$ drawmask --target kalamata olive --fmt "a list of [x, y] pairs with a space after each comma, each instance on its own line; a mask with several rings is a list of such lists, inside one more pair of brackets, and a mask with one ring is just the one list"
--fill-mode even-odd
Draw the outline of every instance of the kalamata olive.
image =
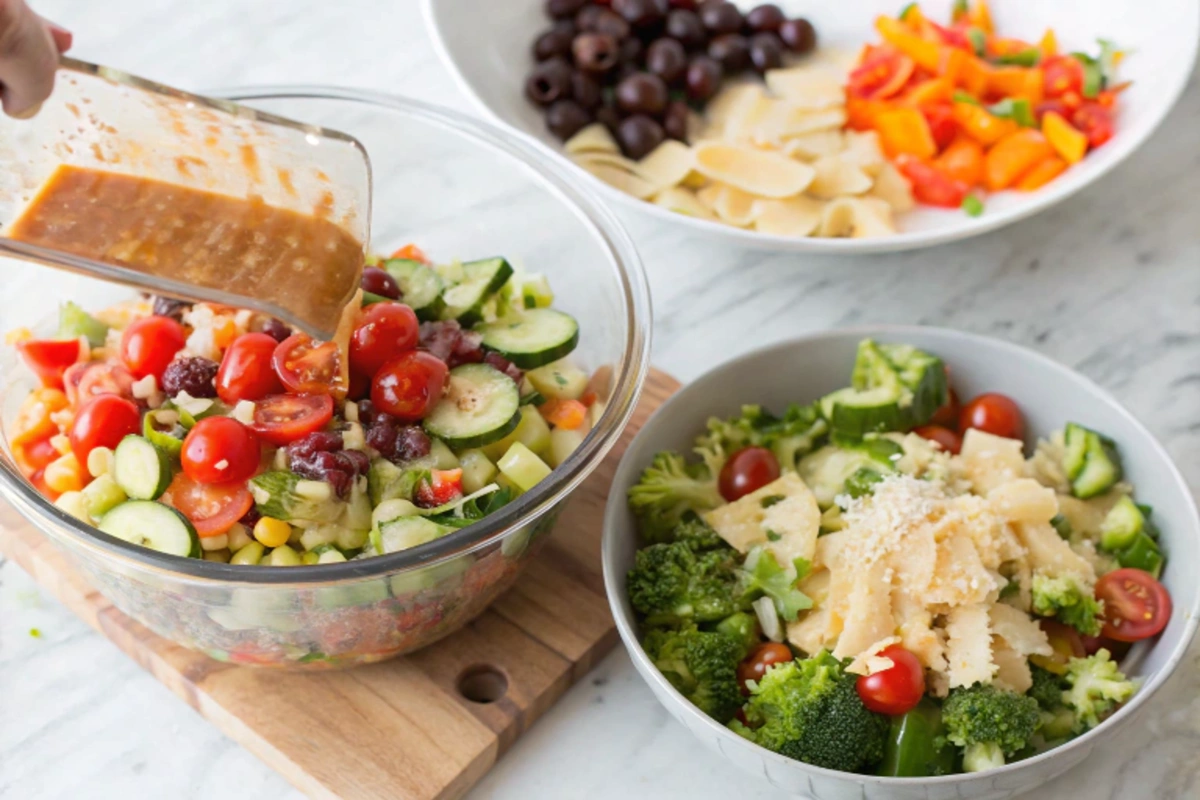
[[534, 58], [538, 61], [543, 61], [556, 56], [570, 57], [571, 49], [571, 44], [576, 32], [573, 24], [568, 20], [564, 20], [557, 23], [550, 29], [544, 32], [535, 40], [532, 50]]
[[530, 74], [525, 87], [526, 95], [534, 102], [540, 105], [547, 105], [570, 96], [572, 70], [565, 59], [558, 56], [537, 65]]
[[802, 17], [786, 21], [780, 26], [778, 33], [785, 46], [794, 53], [803, 54], [813, 50], [816, 44], [816, 31], [810, 22]]
[[644, 43], [639, 39], [634, 37], [630, 37], [620, 41], [619, 46], [620, 53], [619, 62], [625, 64], [629, 64], [640, 65], [646, 49]]
[[767, 70], [781, 68], [784, 50], [783, 44], [777, 35], [772, 33], [757, 33], [750, 39], [750, 59], [755, 69], [760, 73], [765, 73]]
[[577, 70], [571, 77], [571, 97], [585, 109], [594, 110], [600, 106], [603, 98], [601, 85], [592, 75]]
[[705, 28], [712, 34], [734, 33], [740, 31], [744, 22], [742, 14], [732, 2], [705, 2], [699, 9], [699, 16]]
[[666, 136], [686, 143], [688, 139], [689, 108], [683, 101], [676, 100], [669, 103], [663, 118], [663, 126]]
[[368, 266], [364, 268], [363, 274], [360, 280], [360, 285], [363, 290], [392, 300], [401, 300], [401, 291], [396, 279], [384, 270], [377, 267]]
[[617, 128], [617, 139], [620, 144], [625, 155], [632, 159], [641, 159], [655, 149], [665, 138], [665, 133], [661, 125], [653, 119], [643, 114], [636, 114], [623, 119]]
[[667, 86], [659, 76], [644, 72], [639, 72], [624, 79], [616, 85], [615, 96], [619, 109], [630, 114], [645, 114], [656, 117], [664, 111], [668, 100]]
[[651, 43], [647, 51], [645, 62], [647, 70], [656, 75], [669, 85], [674, 84], [681, 80], [686, 73], [687, 65], [687, 56], [684, 47], [677, 40], [670, 38], [660, 38]]
[[591, 1], [589, 0], [546, 0], [545, 6], [545, 10], [548, 15], [554, 18], [570, 18]]
[[718, 35], [710, 41], [707, 50], [708, 55], [720, 63], [726, 74], [736, 74], [748, 68], [750, 64], [749, 42], [744, 36], [735, 33]]
[[619, 57], [619, 47], [616, 39], [609, 35], [597, 33], [582, 33], [575, 37], [572, 44], [572, 50], [574, 62], [579, 69], [592, 73], [603, 73], [610, 69], [617, 64]]
[[[629, 36], [631, 32], [629, 24], [621, 16], [606, 8], [594, 6], [583, 9], [576, 19], [577, 27], [582, 31], [588, 31], [610, 35], [619, 41]], [[579, 18], [587, 16], [587, 24], [582, 23]], [[587, 14], [591, 8], [597, 9], [594, 14]]]
[[669, 7], [676, 9], [683, 9], [693, 11], [697, 8], [697, 0], [669, 0]]
[[612, 10], [619, 14], [634, 28], [641, 28], [661, 21], [666, 13], [666, 3], [660, 3], [656, 0], [612, 0]]
[[549, 107], [546, 114], [546, 124], [549, 131], [563, 141], [568, 139], [592, 121], [592, 117], [590, 113], [576, 102], [572, 100], [560, 100]]
[[777, 5], [770, 3], [757, 6], [750, 10], [745, 16], [746, 26], [753, 32], [776, 32], [786, 20], [784, 13]]
[[697, 14], [691, 10], [681, 9], [675, 9], [668, 14], [666, 24], [666, 35], [679, 41], [686, 49], [693, 50], [704, 46], [707, 40], [707, 36], [702, 22]]
[[722, 79], [722, 66], [715, 60], [707, 55], [694, 56], [689, 65], [686, 77], [688, 99], [699, 104], [711, 98], [718, 90]]
[[602, 124], [615, 136], [622, 118], [617, 109], [611, 105], [603, 105], [595, 112], [596, 121]]
[[606, 11], [604, 7], [596, 5], [586, 5], [575, 15], [574, 22], [577, 30], [581, 32], [595, 32], [595, 25], [598, 17]]

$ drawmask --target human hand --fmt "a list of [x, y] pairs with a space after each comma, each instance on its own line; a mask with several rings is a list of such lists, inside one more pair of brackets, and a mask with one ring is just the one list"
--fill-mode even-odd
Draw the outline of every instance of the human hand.
[[19, 118], [32, 117], [51, 93], [58, 64], [58, 56], [71, 47], [72, 33], [44, 20], [30, 9], [23, 0], [0, 0], [0, 101], [6, 114]]

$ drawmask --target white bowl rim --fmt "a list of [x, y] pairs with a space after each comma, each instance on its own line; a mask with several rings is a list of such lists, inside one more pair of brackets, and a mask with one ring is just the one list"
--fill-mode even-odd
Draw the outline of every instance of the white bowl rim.
[[633, 197], [605, 183], [577, 165], [558, 148], [549, 145], [512, 124], [495, 112], [476, 91], [449, 52], [434, 8], [437, 0], [420, 0], [423, 17], [435, 51], [459, 87], [479, 113], [490, 121], [526, 138], [588, 178], [602, 196], [634, 213], [647, 214], [661, 221], [684, 227], [696, 234], [722, 239], [758, 250], [843, 255], [894, 252], [924, 248], [981, 235], [1027, 218], [1068, 198], [1094, 183], [1124, 161], [1154, 133], [1179, 100], [1191, 77], [1200, 49], [1200, 12], [1193, 17], [1195, 31], [1189, 40], [1192, 44], [1186, 59], [1187, 67], [1170, 76], [1161, 94], [1167, 99], [1149, 116], [1149, 124], [1139, 132], [1109, 142], [1118, 154], [1099, 166], [1093, 166], [1091, 175], [1076, 184], [1057, 182], [1030, 197], [1022, 204], [975, 218], [957, 227], [910, 232], [866, 239], [791, 237], [761, 233], [688, 216]]
[[[761, 347], [723, 362], [695, 379], [695, 384], [743, 361], [822, 340], [847, 337], [894, 336], [898, 338], [918, 333], [940, 335], [1002, 348], [1017, 357], [1037, 360], [1083, 389], [1089, 390], [1134, 427], [1142, 439], [1138, 446], [1148, 448], [1167, 464], [1174, 488], [1185, 496], [1192, 536], [1200, 537], [1200, 512], [1190, 488], [1165, 448], [1134, 415], [1098, 384], [1069, 367], [1034, 350], [1003, 339], [937, 326], [891, 325], [867, 325], [817, 331]], [[962, 773], [916, 779], [923, 783], [939, 785], [982, 781], [1027, 769], [1073, 750], [1090, 747], [1102, 729], [1106, 731], [1128, 720], [1170, 679], [1185, 656], [1200, 626], [1200, 592], [1190, 607], [1173, 609], [1187, 616], [1183, 633], [1164, 665], [1139, 688], [1134, 697], [1100, 725], [1066, 743], [1032, 757], [978, 773]], [[610, 493], [604, 517], [601, 556], [606, 593], [621, 639], [643, 678], [647, 676], [672, 697], [678, 710], [687, 715], [692, 722], [739, 743], [748, 742], [695, 707], [666, 680], [643, 651], [634, 624], [623, 614], [618, 597], [619, 588], [614, 556], [618, 518], [626, 512], [624, 494]], [[914, 779], [851, 773], [810, 765], [759, 747], [762, 756], [787, 769], [813, 770], [821, 776], [887, 787], [913, 786]], [[660, 406], [628, 445], [626, 453], [633, 451], [639, 439], [654, 427], [656, 420], [667, 417], [687, 386]], [[623, 458], [614, 476], [614, 484], [630, 467]]]

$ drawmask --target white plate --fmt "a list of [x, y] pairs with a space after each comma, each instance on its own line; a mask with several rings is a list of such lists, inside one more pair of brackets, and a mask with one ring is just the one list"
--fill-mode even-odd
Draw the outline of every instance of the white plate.
[[[1036, 42], [1046, 27], [1054, 27], [1062, 50], [1096, 50], [1096, 38], [1109, 38], [1131, 54], [1120, 66], [1120, 78], [1134, 83], [1121, 97], [1115, 138], [1054, 181], [1034, 193], [1005, 192], [988, 198], [985, 214], [974, 219], [961, 212], [924, 208], [899, 216], [900, 234], [874, 239], [827, 239], [772, 236], [687, 217], [621, 193], [579, 168], [612, 203], [631, 212], [702, 235], [746, 247], [785, 251], [833, 253], [884, 252], [918, 248], [969, 237], [1006, 225], [1053, 205], [1099, 178], [1140, 146], [1158, 126], [1180, 94], [1190, 74], [1200, 40], [1200, 2], [1186, 0], [993, 0], [992, 9], [1000, 33]], [[422, 0], [426, 20], [437, 50], [466, 93], [489, 116], [546, 144], [557, 156], [565, 159], [559, 142], [545, 130], [542, 113], [525, 99], [523, 85], [533, 62], [529, 51], [535, 35], [549, 26], [541, 0], [505, 0], [489, 4], [471, 0]], [[807, 16], [816, 26], [820, 44], [843, 48], [877, 40], [871, 23], [878, 14], [896, 14], [904, 0], [844, 0], [832, 3], [775, 0], [789, 14]], [[921, 7], [933, 20], [947, 19], [951, 0], [922, 1]], [[743, 0], [737, 4], [746, 9], [756, 4]]]

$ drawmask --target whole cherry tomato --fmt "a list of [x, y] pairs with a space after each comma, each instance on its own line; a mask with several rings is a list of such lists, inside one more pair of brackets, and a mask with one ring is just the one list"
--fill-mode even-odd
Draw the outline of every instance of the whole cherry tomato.
[[751, 446], [737, 451], [730, 456], [721, 470], [718, 483], [718, 488], [723, 498], [732, 502], [776, 480], [780, 475], [780, 467], [773, 453], [766, 448]]
[[254, 499], [244, 483], [233, 483], [214, 485], [197, 483], [181, 471], [176, 476], [161, 499], [185, 515], [192, 523], [201, 539], [224, 534], [247, 513], [254, 504]]
[[985, 393], [974, 398], [962, 409], [959, 421], [959, 431], [964, 434], [969, 429], [974, 428], [1000, 437], [1018, 439], [1023, 438], [1024, 430], [1023, 416], [1018, 405], [1009, 397], [996, 393]]
[[447, 383], [448, 369], [446, 363], [427, 352], [414, 350], [406, 353], [384, 365], [375, 376], [372, 384], [371, 399], [376, 407], [404, 422], [415, 422], [423, 419], [441, 397]]
[[1044, 95], [1049, 98], [1058, 98], [1069, 93], [1081, 93], [1084, 76], [1083, 64], [1071, 56], [1053, 56], [1043, 62], [1042, 67], [1044, 74]]
[[948, 398], [946, 404], [936, 411], [930, 421], [930, 423], [957, 430], [961, 411], [959, 399], [955, 390], [952, 388], [948, 390]]
[[737, 683], [744, 696], [750, 694], [746, 685], [746, 681], [757, 681], [761, 680], [769, 668], [776, 664], [791, 661], [795, 658], [787, 645], [781, 643], [767, 642], [759, 646], [744, 660], [737, 667]]
[[415, 314], [409, 306], [399, 303], [374, 303], [363, 311], [358, 325], [353, 332], [350, 343], [349, 354], [351, 370], [373, 377], [384, 364], [415, 348], [419, 340], [419, 323]]
[[942, 449], [953, 454], [958, 454], [961, 450], [962, 440], [958, 433], [940, 425], [931, 424], [915, 428], [912, 432], [928, 440], [933, 441], [941, 445]]
[[75, 416], [69, 436], [72, 451], [81, 465], [86, 465], [88, 456], [95, 447], [115, 448], [126, 435], [138, 433], [140, 429], [140, 412], [133, 402], [113, 394], [101, 394], [84, 403]]
[[121, 358], [133, 375], [139, 379], [151, 375], [159, 379], [167, 367], [186, 343], [186, 331], [180, 323], [164, 316], [151, 316], [134, 322], [123, 332], [121, 343]]
[[1133, 642], [1152, 637], [1161, 632], [1168, 622], [1172, 613], [1172, 604], [1170, 596], [1165, 587], [1146, 571], [1132, 568], [1121, 568], [1105, 574], [1096, 583], [1095, 596], [1104, 602], [1105, 625], [1103, 631], [1104, 636], [1121, 642]]
[[304, 334], [294, 334], [276, 347], [272, 357], [273, 368], [287, 390], [301, 394], [317, 394], [333, 392], [339, 380], [340, 370], [340, 358], [336, 344], [329, 342], [319, 343]]
[[273, 368], [272, 357], [279, 343], [267, 333], [247, 333], [236, 338], [225, 352], [216, 377], [216, 389], [221, 400], [228, 404], [233, 405], [242, 400], [255, 401], [272, 394], [282, 393], [283, 387]]
[[332, 418], [335, 403], [330, 395], [280, 395], [269, 396], [256, 403], [251, 429], [262, 439], [277, 446], [283, 446], [324, 428]]
[[905, 714], [919, 703], [925, 693], [925, 678], [923, 666], [914, 654], [899, 645], [893, 645], [880, 652], [881, 656], [892, 659], [893, 666], [870, 675], [860, 676], [856, 684], [857, 691], [865, 706], [872, 711], [892, 716]]
[[203, 484], [219, 484], [245, 481], [254, 476], [258, 469], [260, 461], [260, 444], [254, 434], [243, 424], [229, 417], [213, 416], [198, 421], [185, 438], [180, 457], [184, 473], [195, 482]]
[[70, 340], [29, 340], [18, 342], [16, 347], [23, 360], [37, 375], [44, 386], [51, 388], [62, 388], [64, 384], [63, 377], [65, 371], [79, 360], [80, 352], [80, 344], [78, 339]]
[[1088, 140], [1089, 147], [1094, 149], [1111, 140], [1114, 134], [1114, 124], [1111, 109], [1092, 101], [1087, 101], [1076, 111], [1071, 119], [1074, 126], [1084, 133]]

